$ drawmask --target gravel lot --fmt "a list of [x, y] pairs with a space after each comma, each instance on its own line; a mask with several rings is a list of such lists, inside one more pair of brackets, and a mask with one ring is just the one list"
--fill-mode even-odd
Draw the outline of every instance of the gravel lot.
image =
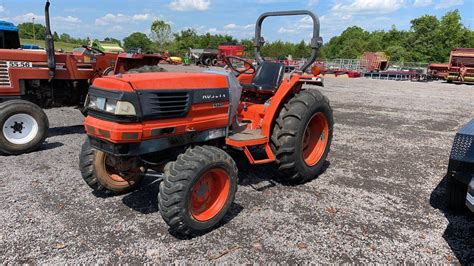
[[135, 192], [120, 197], [96, 198], [82, 180], [78, 168], [78, 155], [85, 136], [81, 125], [83, 117], [73, 108], [47, 110], [51, 122], [50, 137], [39, 151], [19, 156], [0, 156], [0, 263], [66, 263], [218, 262], [249, 263], [278, 262], [297, 263], [313, 261], [322, 263], [411, 262], [441, 263], [458, 262], [474, 262], [474, 219], [468, 215], [455, 216], [446, 211], [443, 200], [445, 186], [443, 181], [454, 133], [473, 116], [474, 104], [473, 86], [459, 86], [442, 83], [421, 83], [351, 79], [327, 79], [322, 90], [331, 100], [336, 122], [332, 150], [328, 159], [328, 169], [314, 181], [298, 186], [284, 186], [271, 180], [274, 173], [272, 166], [251, 167], [241, 155], [234, 156], [239, 165], [241, 180], [234, 207], [223, 225], [206, 235], [186, 240], [177, 239], [168, 233], [167, 228], [157, 209], [158, 183], [148, 180]]

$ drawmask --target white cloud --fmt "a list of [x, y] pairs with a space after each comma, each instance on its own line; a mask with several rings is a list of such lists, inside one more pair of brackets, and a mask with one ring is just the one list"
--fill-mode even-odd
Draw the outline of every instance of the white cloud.
[[133, 20], [138, 21], [147, 21], [152, 19], [152, 16], [148, 13], [144, 14], [137, 14], [133, 16]]
[[432, 0], [415, 0], [415, 1], [413, 5], [415, 7], [424, 7], [429, 6], [433, 4]]
[[294, 34], [298, 33], [297, 29], [293, 28], [289, 28], [281, 27], [280, 29], [279, 27], [278, 33], [283, 34]]
[[152, 20], [153, 16], [147, 13], [145, 14], [136, 14], [132, 16], [121, 14], [111, 14], [109, 13], [102, 17], [96, 19], [95, 21], [95, 25], [98, 26], [104, 26], [118, 24], [126, 23], [132, 21], [143, 21]]
[[210, 4], [210, 0], [174, 0], [169, 4], [169, 8], [176, 11], [189, 11], [194, 10], [203, 11], [209, 9]]
[[[441, 0], [435, 7], [435, 9], [445, 9], [450, 8], [456, 6], [462, 5], [464, 4], [464, 0]], [[472, 9], [472, 6], [471, 7]]]
[[64, 17], [61, 16], [57, 17], [53, 17], [52, 20], [60, 22], [70, 23], [73, 24], [77, 24], [82, 22], [82, 20], [76, 17], [70, 16]]
[[6, 9], [4, 8], [5, 7], [0, 5], [0, 12], [5, 12]]
[[25, 14], [19, 15], [13, 18], [13, 22], [14, 21], [18, 23], [28, 22], [32, 22], [33, 18], [35, 18], [35, 20], [39, 22], [39, 20], [40, 20], [44, 21], [45, 17], [44, 16], [35, 14], [30, 12]]
[[230, 24], [228, 24], [223, 27], [224, 29], [231, 30], [242, 30], [251, 29], [256, 25], [252, 24], [244, 25], [239, 25], [232, 23]]
[[318, 0], [309, 0], [307, 6], [312, 7], [318, 5], [320, 1]]
[[339, 3], [332, 7], [331, 11], [339, 13], [351, 13], [372, 14], [377, 14], [390, 13], [395, 11], [405, 6], [405, 0], [356, 0], [349, 4], [345, 4]]

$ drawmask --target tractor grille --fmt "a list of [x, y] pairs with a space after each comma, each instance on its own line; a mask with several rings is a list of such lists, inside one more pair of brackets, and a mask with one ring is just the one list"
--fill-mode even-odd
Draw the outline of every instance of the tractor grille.
[[139, 93], [140, 97], [140, 101], [143, 109], [143, 115], [145, 119], [168, 118], [173, 118], [186, 116], [188, 112], [190, 105], [190, 91], [183, 91], [159, 92], [153, 91], [155, 92], [143, 92]]
[[8, 71], [8, 66], [6, 61], [0, 61], [0, 87], [11, 87], [11, 83]]

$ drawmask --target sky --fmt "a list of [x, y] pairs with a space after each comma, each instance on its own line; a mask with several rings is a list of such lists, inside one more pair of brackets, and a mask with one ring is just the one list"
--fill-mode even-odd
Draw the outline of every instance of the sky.
[[[295, 10], [306, 9], [312, 11], [319, 17], [321, 24], [321, 35], [325, 42], [338, 35], [349, 26], [357, 25], [369, 31], [378, 30], [388, 30], [394, 25], [399, 29], [409, 29], [411, 20], [424, 14], [435, 15], [440, 17], [448, 11], [456, 9], [460, 10], [464, 25], [474, 30], [474, 0], [292, 0], [243, 0], [239, 1], [213, 0], [149, 0], [145, 1], [123, 0], [51, 0], [52, 30], [61, 33], [67, 33], [74, 37], [101, 39], [108, 37], [122, 39], [134, 32], [149, 33], [149, 28], [153, 19], [160, 19], [169, 23], [174, 32], [193, 27], [200, 33], [229, 34], [238, 39], [254, 37], [255, 22], [260, 14], [270, 11]], [[311, 39], [311, 22], [309, 17], [293, 17], [289, 18], [270, 18], [264, 21], [262, 33], [267, 41], [279, 40], [297, 42]], [[31, 22], [34, 16], [36, 22], [44, 24], [44, 0], [0, 0], [0, 19], [16, 23]]]

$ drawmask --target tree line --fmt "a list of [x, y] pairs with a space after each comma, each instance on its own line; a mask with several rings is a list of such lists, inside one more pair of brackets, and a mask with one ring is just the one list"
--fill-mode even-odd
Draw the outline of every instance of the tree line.
[[[435, 16], [426, 15], [413, 19], [409, 30], [399, 30], [394, 26], [388, 31], [381, 30], [369, 32], [357, 26], [349, 27], [338, 36], [332, 38], [320, 48], [319, 58], [324, 59], [334, 59], [338, 58], [357, 59], [365, 52], [377, 52], [382, 51], [388, 54], [392, 61], [417, 62], [446, 62], [452, 49], [460, 47], [474, 47], [474, 32], [463, 25], [459, 11], [449, 11], [439, 19]], [[248, 57], [253, 57], [253, 41], [249, 39], [238, 40], [229, 35], [215, 34], [208, 33], [200, 34], [194, 29], [187, 29], [177, 32], [173, 32], [169, 24], [160, 20], [155, 20], [150, 27], [151, 34], [147, 35], [141, 32], [132, 33], [121, 41], [113, 38], [105, 38], [104, 42], [114, 42], [120, 44], [126, 49], [139, 48], [146, 52], [153, 52], [168, 51], [173, 55], [184, 55], [191, 48], [204, 48], [217, 49], [218, 45], [224, 43], [240, 43], [244, 45]], [[297, 43], [278, 41], [266, 43], [261, 50], [264, 56], [274, 58], [283, 58], [289, 55], [296, 59], [309, 57], [311, 52], [309, 44], [304, 41]], [[54, 32], [54, 40], [80, 44], [88, 43], [89, 39], [74, 38], [65, 33], [60, 35]], [[23, 23], [18, 26], [21, 38], [33, 38], [33, 23]], [[36, 38], [43, 39], [45, 34], [44, 25], [35, 24]]]

